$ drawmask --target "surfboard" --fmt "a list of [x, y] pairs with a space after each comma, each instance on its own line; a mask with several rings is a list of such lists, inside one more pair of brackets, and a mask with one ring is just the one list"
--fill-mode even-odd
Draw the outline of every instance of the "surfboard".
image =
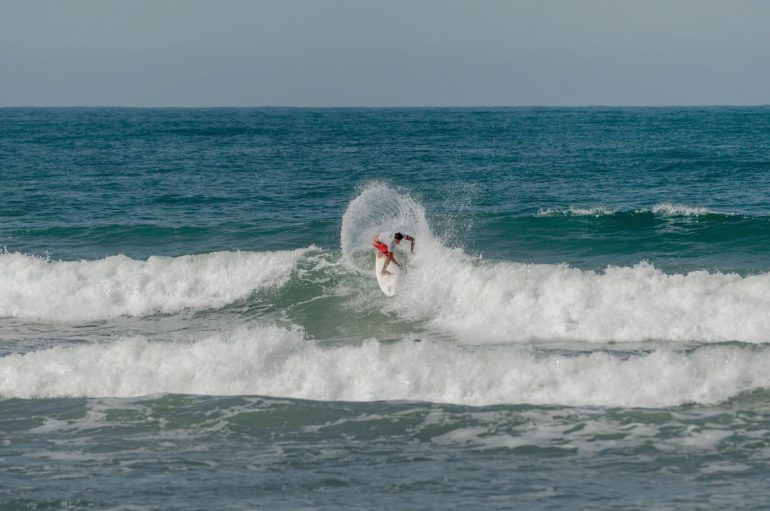
[[387, 258], [382, 253], [377, 253], [376, 257], [375, 272], [379, 286], [383, 293], [388, 296], [394, 296], [396, 291], [401, 269], [391, 262], [388, 266], [387, 271], [391, 273], [390, 275], [382, 275], [381, 271]]

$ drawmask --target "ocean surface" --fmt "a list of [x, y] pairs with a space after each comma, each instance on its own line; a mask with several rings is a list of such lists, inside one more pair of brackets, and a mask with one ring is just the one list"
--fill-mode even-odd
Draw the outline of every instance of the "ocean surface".
[[[768, 509], [770, 503], [770, 108], [701, 108], [263, 109], [0, 109], [0, 509], [699, 509]], [[394, 298], [385, 297], [374, 278], [373, 233], [399, 230], [417, 238], [414, 253], [398, 252], [407, 269]]]

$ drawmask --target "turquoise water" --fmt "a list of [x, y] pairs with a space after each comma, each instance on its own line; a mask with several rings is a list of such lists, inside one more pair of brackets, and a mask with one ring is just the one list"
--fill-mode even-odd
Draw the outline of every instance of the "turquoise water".
[[[767, 508], [766, 483], [770, 453], [770, 208], [770, 108], [287, 109], [0, 109], [0, 429], [0, 509], [228, 509], [279, 508], [504, 509], [684, 509]], [[373, 275], [372, 235], [383, 230], [404, 230], [418, 239], [404, 282], [393, 300], [380, 293]]]

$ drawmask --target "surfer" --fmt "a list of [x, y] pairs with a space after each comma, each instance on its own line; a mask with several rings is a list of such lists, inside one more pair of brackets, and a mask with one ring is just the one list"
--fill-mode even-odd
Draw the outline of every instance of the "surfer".
[[402, 266], [395, 260], [394, 253], [396, 247], [404, 239], [411, 242], [410, 253], [413, 253], [415, 241], [414, 237], [397, 232], [393, 234], [386, 232], [382, 232], [374, 236], [373, 240], [373, 244], [376, 249], [387, 258], [383, 266], [381, 273], [383, 275], [388, 275], [392, 274], [386, 270], [391, 261], [399, 267]]

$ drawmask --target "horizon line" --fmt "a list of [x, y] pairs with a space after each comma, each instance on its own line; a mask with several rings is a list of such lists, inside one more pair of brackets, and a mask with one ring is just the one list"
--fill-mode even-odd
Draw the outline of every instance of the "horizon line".
[[770, 103], [746, 104], [726, 104], [574, 104], [552, 105], [547, 104], [515, 105], [487, 105], [483, 104], [473, 105], [205, 105], [192, 106], [188, 105], [142, 106], [120, 105], [0, 105], [0, 109], [32, 109], [36, 108], [45, 109], [383, 109], [511, 109], [524, 109], [528, 108], [555, 109], [573, 108], [578, 109], [621, 108], [754, 108], [770, 107]]

